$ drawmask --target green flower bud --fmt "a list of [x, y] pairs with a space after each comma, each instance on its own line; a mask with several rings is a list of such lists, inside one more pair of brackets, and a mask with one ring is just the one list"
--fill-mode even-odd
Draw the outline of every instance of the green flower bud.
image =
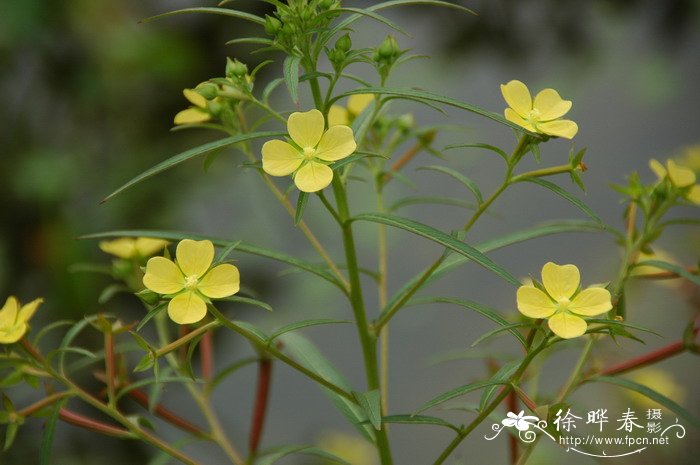
[[345, 34], [345, 35], [341, 37], [336, 41], [335, 45], [335, 49], [345, 52], [349, 51], [352, 47], [352, 41], [349, 35], [350, 34]]
[[340, 6], [340, 2], [336, 0], [322, 0], [319, 6], [320, 6], [321, 9], [326, 10], [336, 9]]
[[380, 46], [377, 51], [377, 53], [380, 59], [388, 60], [392, 60], [396, 58], [401, 52], [398, 44], [395, 38], [389, 35], [385, 39]]
[[198, 85], [194, 90], [205, 98], [205, 99], [210, 100], [214, 99], [218, 94], [218, 88], [215, 84], [209, 83], [203, 83]]
[[274, 17], [266, 15], [264, 28], [267, 34], [275, 36], [282, 27], [282, 24], [280, 20]]
[[234, 61], [227, 57], [226, 72], [226, 76], [230, 78], [239, 77], [239, 78], [244, 76], [247, 74], [248, 70], [247, 66], [236, 59]]
[[414, 118], [412, 114], [408, 113], [400, 116], [397, 120], [397, 126], [401, 131], [406, 132], [414, 127], [415, 123]]

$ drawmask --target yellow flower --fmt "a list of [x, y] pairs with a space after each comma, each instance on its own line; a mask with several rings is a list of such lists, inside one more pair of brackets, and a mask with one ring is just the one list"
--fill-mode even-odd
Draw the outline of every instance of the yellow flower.
[[561, 266], [548, 261], [542, 268], [542, 282], [546, 293], [534, 286], [526, 285], [519, 288], [517, 292], [517, 305], [520, 312], [529, 318], [548, 318], [548, 324], [551, 330], [558, 336], [564, 338], [573, 338], [583, 335], [587, 328], [587, 323], [582, 317], [596, 316], [612, 309], [611, 295], [606, 289], [598, 287], [590, 287], [579, 292], [580, 276], [579, 269], [574, 265], [569, 264]]
[[109, 241], [102, 241], [99, 245], [100, 249], [106, 253], [125, 259], [133, 259], [146, 258], [151, 256], [158, 252], [163, 250], [168, 243], [166, 240], [143, 237], [135, 238], [129, 238], [125, 237]]
[[192, 89], [184, 89], [183, 94], [188, 101], [194, 105], [177, 113], [174, 119], [174, 124], [178, 125], [187, 124], [193, 124], [205, 122], [211, 119], [211, 115], [208, 110], [207, 101], [201, 94]]
[[361, 114], [374, 99], [374, 94], [355, 94], [348, 97], [347, 107], [343, 107], [339, 105], [332, 105], [328, 114], [328, 122], [329, 126], [342, 125], [349, 125], [355, 118]]
[[214, 257], [214, 247], [211, 241], [206, 240], [200, 241], [185, 239], [177, 245], [175, 262], [163, 257], [152, 257], [147, 263], [143, 284], [149, 289], [154, 292], [172, 297], [168, 305], [168, 314], [173, 321], [179, 324], [188, 324], [200, 321], [206, 315], [208, 298], [222, 298], [230, 296], [239, 291], [240, 279], [238, 268], [230, 264], [221, 264], [211, 268]]
[[301, 191], [308, 192], [316, 192], [326, 187], [332, 182], [333, 172], [328, 163], [343, 159], [355, 152], [356, 146], [352, 129], [344, 125], [334, 125], [324, 132], [324, 119], [321, 112], [315, 109], [307, 112], [295, 112], [289, 116], [287, 124], [288, 132], [293, 144], [279, 140], [272, 140], [265, 143], [262, 148], [262, 158], [263, 170], [271, 176], [285, 176], [294, 173], [294, 182]]
[[673, 159], [668, 159], [666, 167], [653, 158], [649, 163], [650, 169], [656, 174], [660, 181], [662, 181], [667, 178], [675, 187], [683, 191], [684, 197], [692, 203], [700, 206], [700, 185], [696, 184], [696, 175], [691, 169], [677, 165]]
[[700, 143], [699, 145], [695, 145], [684, 148], [680, 157], [679, 157], [682, 162], [682, 165], [687, 167], [691, 169], [696, 173], [700, 173]]
[[535, 97], [534, 102], [528, 89], [525, 84], [517, 80], [513, 80], [501, 86], [502, 95], [510, 108], [505, 109], [505, 118], [510, 121], [532, 132], [571, 139], [578, 133], [578, 125], [572, 121], [559, 119], [569, 111], [572, 105], [571, 101], [563, 100], [556, 90], [550, 88], [540, 91]]
[[10, 296], [0, 311], [0, 344], [8, 344], [16, 342], [22, 338], [28, 329], [28, 322], [44, 299], [37, 299], [21, 307], [19, 302], [14, 296]]

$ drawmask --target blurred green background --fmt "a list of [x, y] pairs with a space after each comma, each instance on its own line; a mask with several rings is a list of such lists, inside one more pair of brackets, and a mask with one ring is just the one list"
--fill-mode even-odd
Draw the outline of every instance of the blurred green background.
[[[71, 263], [110, 261], [91, 241], [75, 241], [77, 235], [112, 229], [143, 228], [186, 230], [245, 240], [282, 249], [316, 260], [284, 213], [251, 172], [238, 169], [243, 157], [232, 152], [219, 158], [207, 173], [196, 160], [156, 177], [105, 204], [97, 203], [124, 181], [173, 154], [218, 137], [203, 131], [169, 132], [174, 114], [188, 105], [180, 91], [222, 73], [227, 55], [253, 65], [270, 57], [223, 44], [229, 39], [263, 33], [247, 23], [210, 15], [184, 16], [141, 25], [140, 19], [175, 8], [216, 5], [213, 1], [100, 0], [9, 0], [0, 5], [0, 134], [1, 146], [0, 299], [12, 293], [24, 301], [40, 296], [47, 298], [33, 326], [105, 310], [134, 321], [142, 310], [133, 297], [119, 296], [103, 307], [96, 301], [108, 278], [69, 271]], [[427, 88], [499, 112], [503, 109], [498, 84], [520, 78], [534, 89], [553, 86], [575, 103], [571, 114], [581, 128], [575, 147], [588, 146], [587, 202], [607, 221], [619, 227], [621, 208], [609, 184], [624, 182], [624, 175], [635, 170], [651, 181], [646, 160], [675, 155], [699, 143], [700, 3], [694, 0], [642, 1], [466, 1], [480, 16], [460, 15], [448, 10], [413, 7], [386, 13], [412, 33], [399, 39], [401, 45], [434, 58], [413, 63], [396, 73], [392, 84]], [[436, 393], [458, 385], [484, 369], [476, 360], [426, 367], [426, 360], [435, 353], [467, 347], [489, 324], [443, 310], [407, 311], [392, 337], [395, 414], [409, 411]], [[277, 307], [273, 317], [246, 310], [236, 315], [271, 328], [300, 317], [348, 317], [334, 292], [306, 275], [276, 276], [283, 268], [255, 258], [239, 256], [244, 285]], [[327, 402], [305, 380], [281, 368], [275, 388], [266, 445], [315, 442], [324, 429], [349, 430]], [[616, 260], [614, 246], [608, 238], [577, 235], [493, 254], [521, 276], [537, 272], [546, 260], [578, 263], [585, 283], [607, 280]], [[146, 463], [153, 451], [146, 446], [97, 437], [61, 424], [53, 463], [60, 465]], [[642, 348], [625, 342], [621, 353], [631, 356], [677, 339], [692, 310], [679, 290], [656, 287], [635, 292], [639, 322], [659, 329], [663, 336]], [[520, 191], [506, 196], [476, 234], [479, 239], [549, 219], [577, 217], [570, 207], [538, 191]], [[510, 132], [468, 115], [449, 112], [452, 118], [403, 104], [399, 109], [414, 111], [420, 124], [460, 124], [465, 129], [441, 136], [439, 147], [452, 142], [489, 142], [509, 148], [513, 142]], [[513, 300], [494, 279], [471, 267], [430, 291], [472, 298], [513, 310]], [[392, 290], [440, 251], [401, 233], [394, 234]], [[351, 327], [330, 335], [319, 328], [308, 332], [353, 381], [362, 382]], [[440, 432], [396, 429], [399, 463], [425, 464], [447, 441]], [[252, 369], [222, 388], [221, 399], [241, 398], [227, 422], [232, 437], [245, 437], [253, 375]], [[1, 464], [35, 464], [42, 423], [32, 419], [22, 430], [12, 451], [0, 454]], [[674, 447], [637, 457], [635, 463], [694, 463], [690, 451], [699, 438], [695, 431]], [[499, 167], [486, 158], [452, 158], [455, 167], [469, 170], [485, 191], [499, 179]], [[664, 248], [688, 263], [698, 260], [698, 236], [687, 230], [676, 230], [663, 241]], [[686, 355], [665, 364], [689, 395], [698, 390], [698, 360]], [[452, 209], [416, 207], [401, 213], [447, 230], [455, 222]], [[454, 457], [468, 457], [476, 446], [485, 459], [504, 463], [506, 444], [485, 443], [477, 434]], [[357, 46], [376, 46], [388, 31], [373, 22], [358, 22]], [[420, 191], [459, 195], [435, 177], [417, 174]], [[309, 210], [307, 215], [326, 243], [335, 244], [333, 226]], [[555, 164], [570, 145], [558, 140], [544, 150], [545, 163]], [[247, 354], [245, 342], [218, 338], [221, 353]], [[360, 228], [366, 261], [373, 259], [373, 228]], [[262, 15], [269, 11], [265, 2], [239, 1], [236, 8]], [[556, 463], [563, 455], [559, 449], [546, 450], [531, 463]], [[279, 62], [258, 75], [257, 89], [280, 74]], [[698, 412], [698, 400], [687, 394], [686, 407]], [[294, 109], [290, 101], [279, 92], [279, 108]], [[165, 398], [177, 403], [183, 394], [173, 389]], [[581, 403], [603, 391], [587, 390]], [[13, 392], [19, 403], [32, 394]], [[428, 157], [410, 168], [436, 162]], [[427, 347], [414, 341], [423, 339], [436, 341]], [[299, 405], [306, 406], [306, 418], [300, 418]], [[571, 463], [594, 463], [577, 456]], [[553, 369], [555, 381], [567, 374]], [[211, 463], [225, 463], [213, 452]], [[358, 7], [374, 2], [344, 2]], [[210, 455], [205, 446], [194, 452]], [[466, 291], [464, 283], [479, 283]]]

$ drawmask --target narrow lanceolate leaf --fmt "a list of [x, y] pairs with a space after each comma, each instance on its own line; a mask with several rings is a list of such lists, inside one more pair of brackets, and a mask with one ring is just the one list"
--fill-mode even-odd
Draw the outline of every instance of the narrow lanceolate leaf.
[[501, 115], [452, 98], [429, 92], [405, 88], [367, 87], [346, 92], [337, 96], [334, 100], [355, 94], [377, 94], [396, 97], [399, 98], [418, 99], [429, 102], [435, 102], [454, 107], [480, 115], [522, 132], [524, 132], [536, 138], [540, 138], [540, 135], [525, 130], [521, 127], [507, 120]]
[[[326, 280], [341, 289], [345, 288], [333, 275], [328, 272], [326, 268], [317, 264], [304, 261], [284, 253], [267, 248], [257, 246], [244, 242], [237, 244], [236, 250], [240, 252], [259, 256], [267, 258], [290, 265], [296, 268], [310, 272]], [[147, 237], [165, 239], [176, 241], [185, 239], [202, 240], [211, 240], [216, 247], [225, 247], [230, 244], [229, 240], [221, 239], [199, 234], [194, 234], [170, 231], [152, 230], [118, 230], [81, 236], [80, 239], [96, 239], [116, 237]]]
[[[510, 323], [501, 316], [498, 311], [476, 302], [468, 300], [445, 297], [427, 297], [423, 298], [415, 299], [408, 303], [408, 305], [417, 304], [440, 303], [445, 303], [460, 306], [476, 312], [496, 323], [502, 327], [507, 327]], [[524, 337], [515, 329], [510, 329], [509, 332], [526, 348], [526, 343]]]
[[381, 430], [381, 395], [379, 390], [374, 390], [364, 393], [354, 392], [353, 394], [358, 403], [364, 410], [370, 423], [377, 430]]
[[410, 196], [401, 199], [389, 206], [388, 211], [393, 212], [407, 206], [426, 204], [451, 206], [474, 210], [477, 207], [472, 203], [462, 200], [449, 197], [425, 196]]
[[481, 143], [476, 143], [472, 144], [454, 144], [446, 146], [443, 150], [447, 150], [459, 148], [479, 148], [490, 151], [494, 152], [502, 158], [508, 163], [509, 157], [504, 151], [499, 148], [492, 145]]
[[698, 286], [700, 286], [700, 277], [696, 274], [691, 273], [683, 267], [670, 263], [664, 261], [656, 260], [646, 260], [638, 263], [634, 266], [647, 266], [657, 268], [674, 273], [684, 278]]
[[309, 197], [307, 192], [301, 192], [300, 190], [298, 197], [295, 213], [294, 221], [294, 225], [297, 226], [302, 219], [304, 210], [308, 201], [308, 197]]
[[437, 417], [418, 415], [392, 415], [390, 416], [386, 416], [382, 418], [383, 423], [407, 424], [418, 425], [428, 425], [443, 426], [451, 429], [455, 431], [459, 431], [458, 427], [442, 419]]
[[262, 301], [255, 299], [246, 297], [238, 296], [231, 296], [223, 298], [216, 300], [223, 301], [232, 302], [249, 305], [256, 306], [270, 312], [274, 309], [268, 304]]
[[269, 132], [257, 132], [239, 135], [211, 142], [191, 149], [174, 156], [166, 160], [143, 172], [120, 187], [101, 201], [104, 202], [108, 200], [127, 189], [153, 176], [191, 159], [200, 156], [205, 155], [217, 150], [242, 142], [260, 138], [270, 138], [282, 136], [284, 133], [267, 131]]
[[348, 8], [336, 8], [338, 9], [329, 10], [327, 14], [334, 15], [338, 12], [342, 12], [353, 13], [371, 18], [405, 35], [409, 35], [408, 32], [387, 18], [383, 16], [370, 11], [370, 9]]
[[415, 412], [416, 414], [431, 408], [453, 399], [471, 392], [486, 388], [491, 386], [504, 385], [509, 383], [505, 381], [498, 380], [494, 381], [488, 381], [471, 383], [448, 391], [436, 397], [423, 405]]
[[52, 448], [55, 430], [59, 417], [60, 411], [68, 400], [67, 398], [56, 403], [53, 408], [52, 412], [45, 425], [42, 440], [40, 454], [40, 465], [50, 465], [51, 451]]
[[168, 12], [144, 19], [142, 22], [149, 22], [167, 17], [181, 14], [198, 13], [203, 13], [214, 14], [244, 19], [261, 25], [265, 25], [265, 19], [249, 13], [225, 8], [205, 7], [199, 8], [187, 8]]
[[483, 197], [481, 192], [476, 184], [470, 179], [464, 175], [453, 169], [444, 166], [436, 165], [427, 166], [418, 168], [418, 170], [430, 170], [440, 172], [446, 174], [450, 176], [465, 186], [469, 190], [473, 193], [478, 203], [479, 204], [483, 203]]
[[296, 322], [285, 326], [275, 331], [269, 338], [269, 342], [284, 334], [293, 331], [312, 326], [332, 324], [341, 324], [352, 323], [348, 320], [320, 319], [313, 319], [311, 320], [307, 320]]
[[539, 178], [524, 178], [522, 181], [532, 182], [548, 189], [566, 200], [576, 207], [591, 218], [602, 225], [604, 224], [601, 218], [587, 205], [582, 201], [557, 185], [549, 181]]
[[369, 221], [399, 228], [433, 241], [446, 247], [472, 260], [515, 286], [520, 286], [520, 282], [507, 271], [478, 250], [456, 239], [448, 234], [426, 225], [412, 220], [392, 215], [377, 213], [366, 213], [355, 216], [351, 219], [354, 221]]
[[283, 70], [284, 78], [291, 98], [295, 105], [299, 103], [298, 89], [299, 85], [299, 70], [301, 59], [300, 57], [290, 55], [285, 60], [283, 66]]
[[333, 170], [336, 170], [344, 166], [365, 158], [387, 158], [380, 154], [368, 152], [355, 152], [354, 154], [342, 159], [335, 162], [330, 165]]
[[676, 402], [661, 394], [645, 386], [627, 379], [619, 377], [605, 376], [598, 376], [590, 379], [589, 381], [602, 382], [619, 386], [636, 392], [654, 401], [678, 415], [696, 427], [700, 427], [700, 419], [696, 417]]
[[321, 458], [328, 462], [344, 465], [351, 465], [346, 461], [331, 453], [311, 446], [301, 446], [289, 445], [275, 448], [265, 451], [258, 455], [257, 459], [254, 461], [254, 465], [271, 465], [283, 458], [295, 454], [300, 454], [316, 456]]

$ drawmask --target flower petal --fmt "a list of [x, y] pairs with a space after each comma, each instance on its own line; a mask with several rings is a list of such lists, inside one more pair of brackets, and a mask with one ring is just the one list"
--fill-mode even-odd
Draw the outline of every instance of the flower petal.
[[196, 241], [188, 239], [184, 239], [177, 245], [176, 254], [177, 263], [185, 276], [193, 276], [202, 277], [207, 271], [213, 262], [214, 256], [214, 247], [212, 242], [208, 240]]
[[318, 145], [315, 155], [318, 158], [325, 161], [336, 161], [344, 158], [350, 155], [356, 150], [357, 146], [353, 134], [353, 130], [347, 126], [340, 125], [334, 126], [324, 133]]
[[20, 340], [26, 332], [28, 327], [25, 323], [20, 323], [6, 329], [0, 329], [0, 344], [8, 344], [16, 342]]
[[136, 251], [135, 244], [135, 240], [132, 238], [120, 238], [109, 241], [102, 241], [99, 243], [99, 247], [103, 252], [125, 259], [133, 257]]
[[649, 166], [650, 168], [656, 175], [659, 180], [663, 180], [667, 175], [667, 171], [665, 167], [658, 161], [655, 159], [651, 159], [649, 162]]
[[565, 265], [561, 266], [549, 261], [542, 267], [542, 279], [544, 287], [552, 298], [558, 301], [565, 299], [570, 299], [572, 295], [576, 292], [580, 283], [580, 274], [578, 268], [574, 265]]
[[298, 150], [288, 143], [280, 140], [272, 140], [265, 143], [262, 148], [262, 165], [265, 172], [273, 176], [285, 176], [294, 172], [301, 164], [304, 158], [302, 154]]
[[569, 306], [570, 311], [579, 315], [586, 316], [595, 316], [606, 312], [612, 309], [611, 298], [610, 292], [606, 289], [598, 287], [590, 287], [582, 291], [574, 297]]
[[189, 324], [197, 322], [204, 318], [207, 312], [207, 308], [204, 300], [193, 292], [185, 292], [174, 297], [168, 305], [168, 315], [175, 323], [182, 324]]
[[677, 165], [673, 160], [669, 159], [667, 163], [668, 170], [668, 174], [669, 178], [673, 184], [677, 187], [681, 188], [689, 186], [694, 184], [696, 180], [695, 173], [691, 169]]
[[506, 119], [511, 122], [520, 126], [532, 132], [538, 132], [536, 128], [532, 124], [521, 117], [513, 110], [510, 108], [506, 108], [504, 114]]
[[230, 296], [238, 292], [240, 288], [240, 277], [239, 270], [234, 265], [228, 264], [221, 264], [211, 269], [202, 279], [197, 286], [197, 289], [206, 296], [212, 298], [221, 298]]
[[7, 298], [6, 302], [0, 311], [0, 329], [4, 329], [7, 330], [13, 326], [17, 320], [17, 316], [19, 309], [19, 303], [13, 295]]
[[31, 302], [22, 306], [18, 313], [17, 320], [18, 323], [27, 323], [31, 318], [36, 311], [39, 305], [43, 303], [43, 299], [39, 298]]
[[566, 312], [560, 312], [548, 319], [548, 324], [551, 330], [558, 336], [565, 339], [574, 338], [583, 335], [587, 328], [587, 323], [582, 318]]
[[162, 251], [167, 245], [168, 241], [162, 239], [158, 239], [143, 237], [138, 237], [135, 242], [135, 249], [138, 254], [142, 257], [149, 257], [153, 255], [158, 252]]
[[328, 126], [330, 127], [338, 125], [348, 125], [349, 123], [348, 111], [344, 107], [337, 105], [332, 105], [328, 113]]
[[207, 100], [199, 93], [192, 89], [184, 89], [183, 94], [188, 101], [197, 107], [204, 109], [207, 105]]
[[354, 94], [349, 97], [347, 105], [347, 109], [350, 114], [354, 117], [358, 116], [373, 102], [375, 98], [374, 94]]
[[289, 116], [287, 124], [288, 132], [293, 141], [303, 149], [309, 147], [314, 149], [322, 137], [325, 127], [325, 123], [323, 115], [320, 111], [314, 109], [306, 112], [297, 112], [293, 113]]
[[539, 123], [537, 126], [539, 132], [552, 136], [561, 137], [568, 139], [572, 139], [578, 132], [578, 125], [574, 122], [570, 120], [554, 120], [556, 121], [551, 121]]
[[692, 187], [686, 195], [686, 198], [691, 202], [697, 205], [700, 205], [700, 185], [696, 185]]
[[522, 117], [527, 116], [533, 107], [531, 95], [526, 85], [520, 81], [516, 80], [512, 80], [505, 85], [501, 85], [501, 91], [505, 100], [510, 107]]
[[205, 122], [211, 119], [211, 115], [204, 110], [197, 107], [190, 107], [190, 108], [183, 110], [176, 114], [174, 118], [174, 124], [177, 125], [190, 124], [194, 124], [198, 123]]
[[540, 121], [546, 121], [553, 120], [561, 117], [569, 111], [572, 105], [572, 102], [567, 100], [563, 100], [556, 90], [549, 88], [541, 91], [537, 94], [534, 100], [533, 107], [540, 112]]
[[554, 302], [543, 292], [533, 286], [521, 286], [517, 291], [516, 297], [518, 310], [524, 315], [531, 318], [546, 318], [552, 315], [556, 309]]
[[184, 287], [184, 277], [182, 273], [175, 263], [164, 257], [153, 257], [148, 260], [146, 267], [146, 272], [143, 278], [143, 284], [152, 291], [161, 294], [172, 294], [181, 291]]
[[298, 170], [294, 178], [294, 182], [299, 189], [304, 192], [316, 192], [326, 187], [331, 183], [333, 176], [333, 172], [331, 168], [315, 161], [311, 160]]

